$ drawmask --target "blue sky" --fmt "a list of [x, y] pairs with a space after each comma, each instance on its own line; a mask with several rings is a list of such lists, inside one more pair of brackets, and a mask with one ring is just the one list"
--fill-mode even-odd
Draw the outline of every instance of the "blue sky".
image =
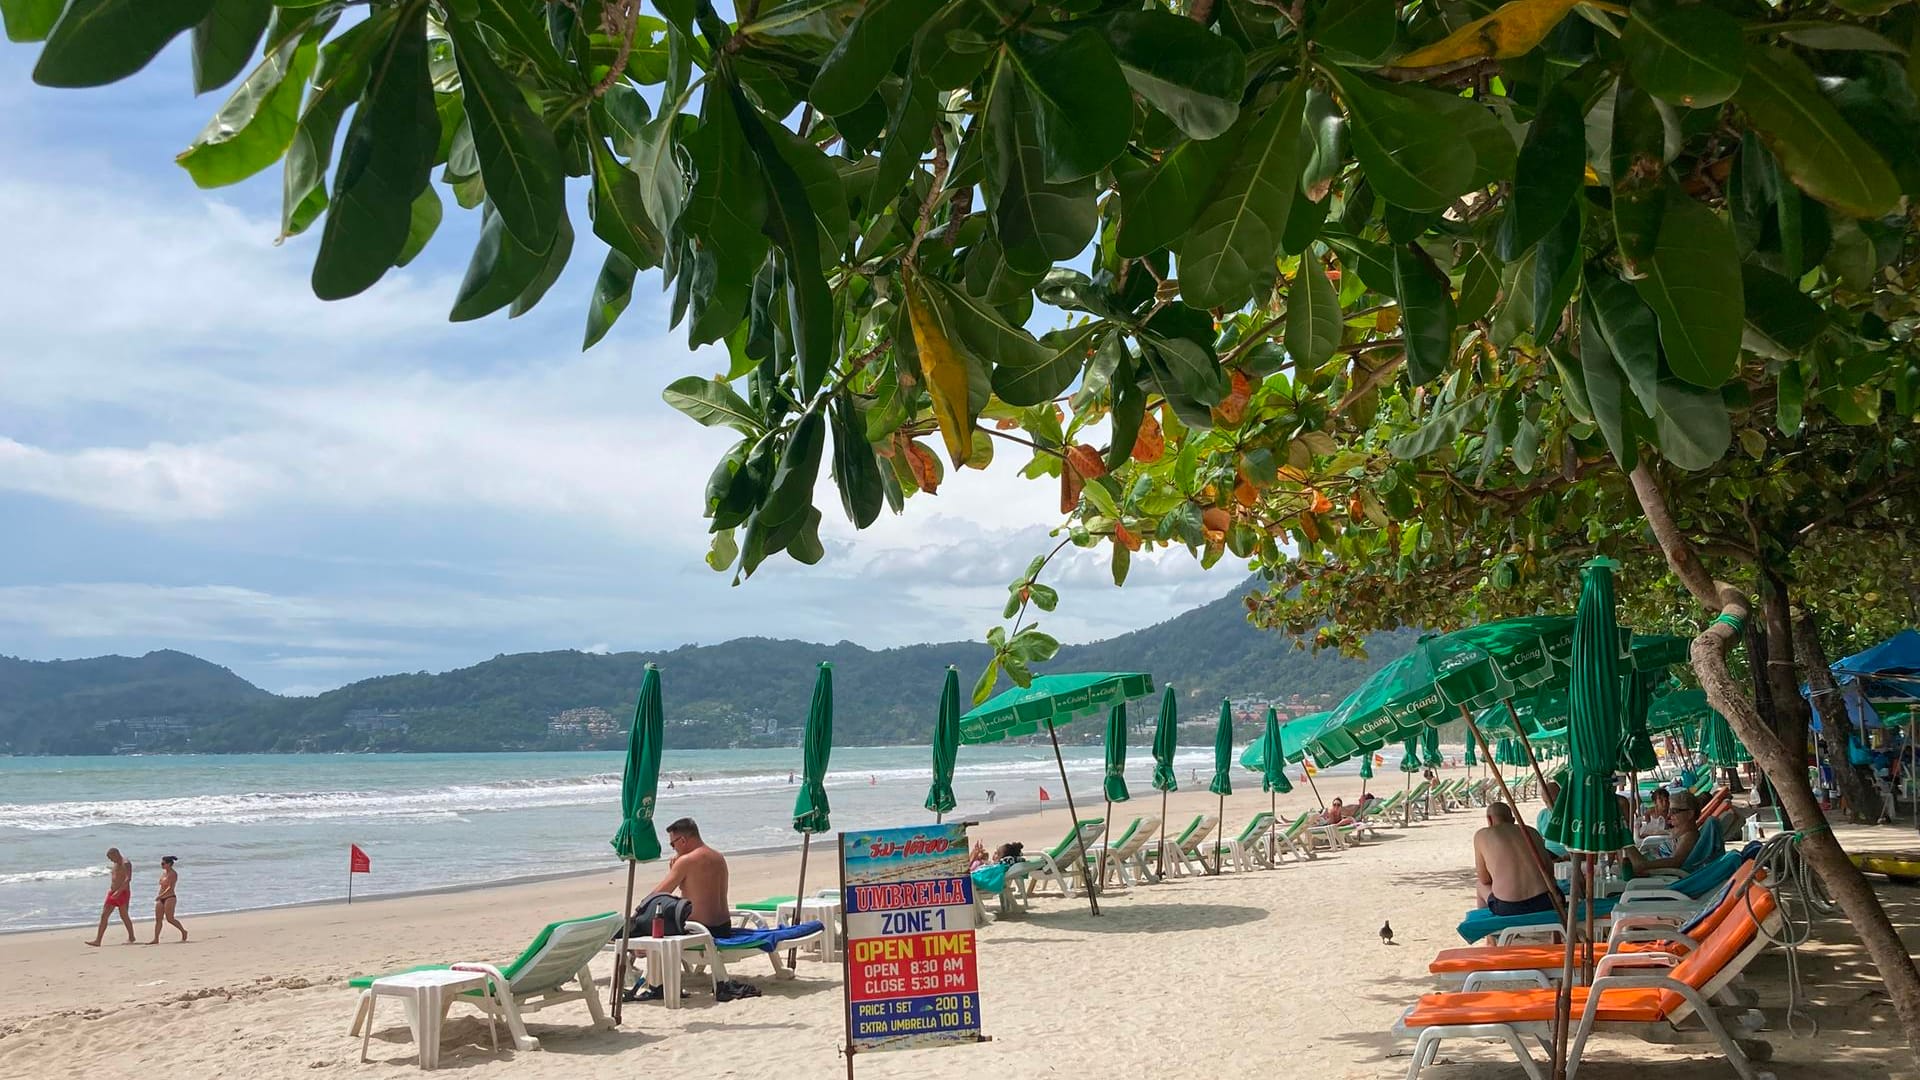
[[[1050, 544], [1044, 532], [1057, 521], [1057, 487], [1018, 479], [1019, 454], [961, 477], [856, 535], [823, 474], [825, 561], [808, 569], [779, 555], [740, 588], [703, 566], [702, 485], [728, 438], [687, 421], [660, 402], [659, 389], [677, 376], [725, 367], [668, 329], [657, 275], [644, 275], [622, 323], [591, 353], [577, 350], [590, 287], [604, 251], [574, 200], [578, 241], [568, 273], [528, 316], [452, 325], [444, 318], [472, 244], [478, 216], [454, 208], [424, 255], [358, 298], [326, 305], [307, 290], [315, 232], [278, 247], [279, 167], [234, 187], [200, 192], [172, 161], [218, 107], [224, 92], [192, 97], [183, 40], [133, 80], [99, 91], [53, 91], [30, 84], [36, 46], [0, 45], [0, 390], [0, 653], [43, 660], [176, 647], [209, 658], [274, 691], [308, 693], [379, 673], [455, 668], [507, 651], [667, 647], [752, 634], [878, 645], [978, 637], [997, 620], [1006, 582]], [[1207, 574], [1181, 550], [1138, 559], [1124, 591], [1110, 586], [1104, 553], [1074, 553], [1059, 571], [1065, 599], [1045, 628], [1072, 642], [1144, 626], [1227, 592], [1243, 571], [1224, 564]]]

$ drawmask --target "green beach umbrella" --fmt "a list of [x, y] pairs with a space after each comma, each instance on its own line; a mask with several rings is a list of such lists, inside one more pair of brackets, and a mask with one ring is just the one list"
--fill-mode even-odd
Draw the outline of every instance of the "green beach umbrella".
[[1362, 779], [1370, 779], [1374, 777], [1373, 754], [1369, 753], [1361, 756], [1361, 763], [1359, 774]]
[[[653, 821], [664, 736], [664, 720], [658, 668], [649, 662], [645, 668], [629, 738], [628, 750], [622, 776], [622, 821], [611, 843], [617, 855], [628, 863], [626, 898], [622, 912], [632, 912], [637, 862], [657, 859], [662, 851]], [[621, 1018], [625, 959], [628, 955], [624, 940], [630, 932], [630, 920], [623, 920], [623, 944], [617, 958], [611, 993], [611, 1012], [616, 1024]]]
[[1674, 690], [1655, 698], [1648, 709], [1646, 724], [1651, 734], [1668, 734], [1697, 728], [1712, 710], [1703, 691], [1696, 690]]
[[1271, 793], [1290, 793], [1293, 787], [1283, 771], [1287, 762], [1284, 751], [1284, 740], [1275, 709], [1269, 707], [1264, 724], [1262, 766], [1262, 790]]
[[1734, 733], [1725, 717], [1716, 710], [1709, 708], [1699, 727], [1698, 744], [1708, 763], [1717, 767], [1734, 767], [1753, 761], [1749, 752]]
[[1410, 775], [1421, 771], [1420, 756], [1419, 735], [1415, 733], [1406, 737], [1403, 747], [1403, 752], [1399, 767], [1399, 771]]
[[[962, 744], [986, 743], [1046, 731], [1052, 744], [1070, 814], [1077, 824], [1079, 820], [1056, 734], [1056, 726], [1095, 714], [1115, 704], [1152, 693], [1152, 676], [1142, 673], [1075, 673], [1037, 676], [1025, 688], [1014, 687], [975, 707], [960, 718]], [[1089, 888], [1087, 897], [1091, 914], [1100, 915], [1095, 890]]]
[[1648, 715], [1652, 702], [1652, 687], [1656, 679], [1664, 678], [1664, 668], [1657, 671], [1633, 671], [1624, 676], [1622, 711], [1623, 735], [1618, 766], [1622, 771], [1633, 772], [1649, 771], [1657, 766], [1657, 759], [1648, 726]]
[[932, 745], [933, 778], [924, 806], [941, 818], [956, 807], [957, 801], [953, 790], [952, 781], [960, 738], [960, 704], [958, 675], [955, 667], [949, 666], [946, 670]]
[[[1232, 792], [1230, 769], [1232, 762], [1232, 725], [1231, 702], [1223, 697], [1216, 731], [1214, 751], [1215, 769], [1208, 789], [1219, 797], [1217, 834], [1224, 837], [1227, 833], [1224, 812], [1224, 798]], [[1217, 875], [1220, 871], [1221, 849], [1216, 844], [1216, 856], [1211, 872]]]
[[1438, 728], [1428, 726], [1422, 734], [1422, 762], [1426, 767], [1440, 768], [1444, 760], [1439, 749]]
[[1109, 803], [1129, 801], [1130, 797], [1124, 776], [1126, 759], [1127, 715], [1125, 702], [1119, 702], [1109, 708], [1105, 740], [1105, 765], [1104, 788], [1106, 799]]
[[1152, 786], [1162, 793], [1158, 876], [1164, 880], [1166, 850], [1165, 831], [1167, 823], [1167, 793], [1177, 790], [1177, 779], [1173, 766], [1177, 748], [1178, 711], [1175, 689], [1171, 685], [1164, 687], [1154, 733], [1153, 746], [1154, 767]]
[[803, 737], [802, 776], [793, 814], [793, 828], [804, 836], [796, 897], [804, 898], [807, 865], [812, 833], [829, 831], [831, 826], [828, 799], [824, 786], [832, 745], [833, 694], [831, 664], [823, 661], [819, 666]]
[[[1303, 731], [1302, 739], [1305, 752], [1311, 755], [1318, 767], [1327, 768], [1361, 754], [1361, 747], [1344, 731], [1334, 710], [1308, 718], [1315, 722]], [[1288, 736], [1283, 728], [1283, 740]]]
[[1469, 767], [1477, 766], [1478, 762], [1476, 757], [1475, 748], [1476, 742], [1470, 735], [1465, 744], [1464, 764]]
[[618, 857], [631, 862], [651, 861], [660, 857], [661, 847], [653, 822], [663, 741], [664, 721], [658, 668], [649, 663], [645, 669], [633, 722], [630, 729], [628, 750], [622, 776], [622, 821], [611, 843]]
[[1622, 738], [1621, 678], [1622, 660], [1619, 630], [1616, 620], [1613, 574], [1615, 563], [1602, 557], [1587, 564], [1578, 607], [1569, 686], [1569, 722], [1565, 739], [1571, 753], [1568, 783], [1555, 803], [1544, 835], [1574, 852], [1595, 853], [1618, 851], [1634, 842], [1614, 793], [1613, 776], [1619, 761]]

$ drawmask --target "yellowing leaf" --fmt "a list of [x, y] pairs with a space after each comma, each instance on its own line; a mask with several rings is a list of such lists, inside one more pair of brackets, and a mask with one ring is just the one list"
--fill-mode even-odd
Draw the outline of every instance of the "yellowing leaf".
[[965, 466], [972, 453], [971, 420], [968, 414], [969, 383], [966, 362], [956, 351], [942, 324], [936, 301], [926, 295], [916, 284], [906, 289], [909, 320], [937, 422], [951, 460], [956, 467]]
[[1444, 66], [1488, 57], [1503, 59], [1519, 57], [1535, 48], [1571, 11], [1579, 0], [1511, 0], [1490, 14], [1466, 24], [1439, 41], [1396, 58], [1390, 66], [1400, 68], [1418, 68]]

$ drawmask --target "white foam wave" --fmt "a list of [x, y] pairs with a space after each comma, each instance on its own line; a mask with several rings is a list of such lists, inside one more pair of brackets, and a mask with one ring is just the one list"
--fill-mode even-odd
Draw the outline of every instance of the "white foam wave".
[[109, 875], [111, 870], [105, 866], [82, 867], [10, 873], [0, 873], [0, 886], [58, 881], [76, 880]]

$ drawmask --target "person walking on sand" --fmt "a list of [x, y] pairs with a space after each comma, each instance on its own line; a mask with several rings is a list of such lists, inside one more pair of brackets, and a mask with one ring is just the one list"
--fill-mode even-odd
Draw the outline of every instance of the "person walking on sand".
[[131, 881], [133, 869], [131, 862], [123, 858], [118, 848], [109, 848], [106, 854], [112, 866], [110, 881], [99, 919], [95, 938], [85, 943], [92, 947], [100, 947], [111, 916], [116, 910], [127, 931], [129, 944], [138, 941], [128, 909], [131, 897]]
[[158, 944], [164, 924], [170, 924], [180, 932], [182, 943], [188, 939], [187, 931], [174, 915], [177, 905], [176, 890], [179, 876], [173, 865], [177, 860], [176, 856], [168, 855], [161, 858], [161, 874], [156, 897], [153, 936], [149, 944]]

